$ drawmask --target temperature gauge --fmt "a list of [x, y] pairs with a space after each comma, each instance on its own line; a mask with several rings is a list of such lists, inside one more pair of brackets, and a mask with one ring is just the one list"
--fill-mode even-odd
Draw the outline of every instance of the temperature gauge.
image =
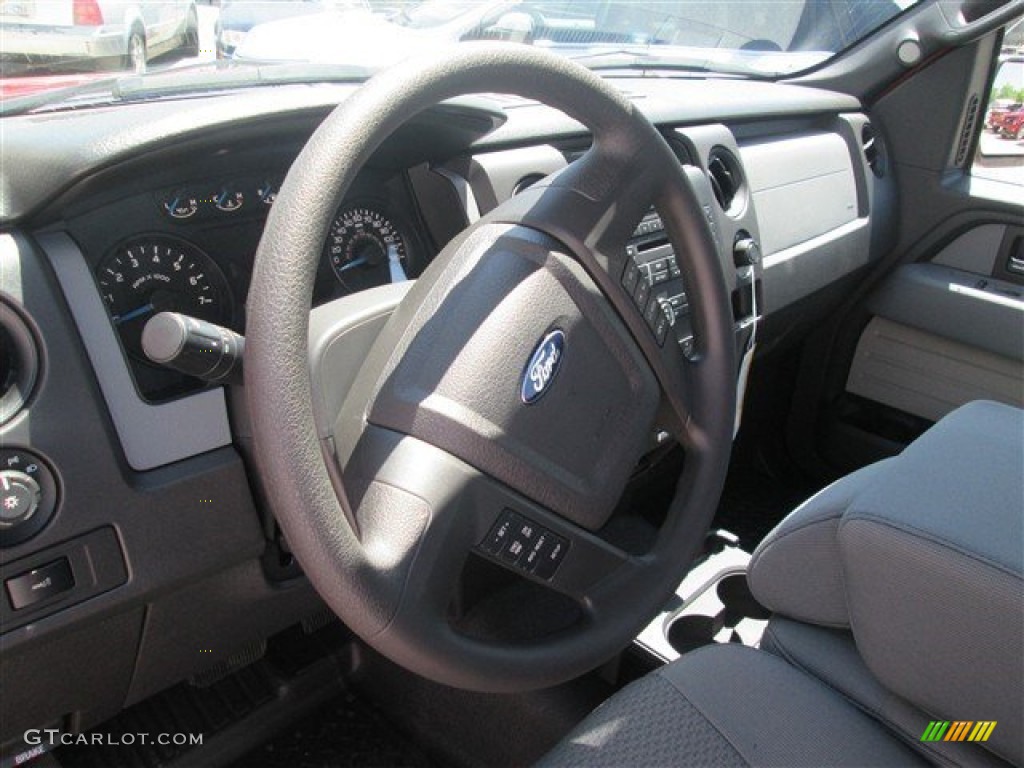
[[224, 212], [233, 212], [241, 209], [244, 204], [244, 195], [242, 191], [236, 187], [230, 186], [225, 186], [214, 198], [214, 204], [217, 209]]

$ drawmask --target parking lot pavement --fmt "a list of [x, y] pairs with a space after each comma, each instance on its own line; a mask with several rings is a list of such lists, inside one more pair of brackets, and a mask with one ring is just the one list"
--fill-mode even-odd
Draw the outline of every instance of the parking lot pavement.
[[982, 132], [980, 143], [981, 152], [986, 155], [990, 155], [1015, 156], [1024, 157], [1024, 140], [1017, 140], [1004, 138], [986, 130]]
[[979, 177], [1017, 184], [1024, 187], [1024, 141], [1003, 138], [987, 131], [983, 131], [979, 144], [980, 152], [972, 169], [972, 175]]

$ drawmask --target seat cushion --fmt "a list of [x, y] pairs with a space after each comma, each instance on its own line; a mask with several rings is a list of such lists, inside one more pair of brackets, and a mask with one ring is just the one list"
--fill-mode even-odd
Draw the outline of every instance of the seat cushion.
[[924, 742], [920, 739], [934, 718], [903, 698], [885, 688], [870, 671], [857, 651], [852, 634], [848, 631], [818, 627], [776, 616], [768, 623], [759, 647], [779, 656], [792, 665], [816, 677], [875, 719], [882, 721], [897, 736], [936, 765], [969, 766], [980, 768], [1009, 768], [1009, 764], [977, 743], [946, 741]]
[[1024, 411], [997, 403], [975, 402], [956, 410], [911, 444], [901, 455], [848, 476], [808, 501], [778, 526], [753, 553], [748, 578], [754, 596], [772, 611], [813, 624], [851, 628], [857, 649], [872, 673], [887, 689], [941, 720], [999, 722], [985, 746], [1012, 763], [1024, 762], [1020, 725], [1024, 720], [1024, 517]]
[[595, 711], [538, 764], [542, 766], [585, 766], [589, 768], [633, 766], [836, 766], [903, 766], [928, 764], [884, 728], [819, 681], [771, 654], [737, 645], [717, 645], [698, 649], [623, 689]]

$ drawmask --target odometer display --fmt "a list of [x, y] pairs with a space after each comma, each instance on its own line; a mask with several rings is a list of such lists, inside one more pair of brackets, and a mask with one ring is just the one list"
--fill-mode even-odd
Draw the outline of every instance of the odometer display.
[[232, 301], [225, 277], [215, 263], [197, 247], [185, 241], [165, 236], [142, 236], [123, 243], [107, 256], [97, 269], [97, 282], [114, 324], [127, 351], [140, 360], [146, 361], [141, 346], [141, 333], [149, 318], [162, 311], [175, 311], [222, 325], [229, 325], [232, 318]]
[[407, 252], [405, 240], [395, 223], [374, 206], [357, 204], [341, 208], [330, 228], [325, 247], [325, 254], [338, 280], [346, 290], [353, 292], [384, 284], [408, 280]]

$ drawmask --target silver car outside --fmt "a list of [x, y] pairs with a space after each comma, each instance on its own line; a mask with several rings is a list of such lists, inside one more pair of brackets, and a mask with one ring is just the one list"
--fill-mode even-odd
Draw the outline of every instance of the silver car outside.
[[179, 47], [192, 56], [198, 54], [198, 19], [194, 0], [0, 0], [0, 58], [6, 70], [25, 68], [30, 70], [39, 68], [78, 69], [112, 66], [144, 72], [149, 58]]

